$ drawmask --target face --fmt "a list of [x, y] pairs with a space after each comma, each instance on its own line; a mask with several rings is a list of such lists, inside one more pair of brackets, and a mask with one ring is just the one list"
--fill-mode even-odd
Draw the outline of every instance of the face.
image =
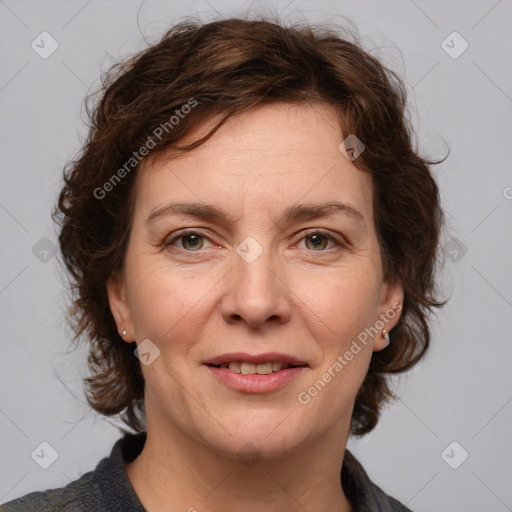
[[[189, 438], [227, 454], [235, 454], [248, 442], [255, 444], [263, 455], [275, 456], [327, 436], [338, 436], [348, 428], [356, 394], [364, 379], [373, 352], [386, 347], [381, 327], [389, 331], [399, 319], [396, 306], [403, 301], [401, 286], [383, 281], [382, 265], [373, 218], [371, 177], [357, 168], [338, 148], [344, 138], [336, 112], [329, 106], [295, 106], [276, 104], [259, 108], [230, 119], [207, 143], [177, 159], [171, 151], [144, 165], [137, 175], [135, 208], [123, 275], [111, 280], [108, 286], [111, 308], [120, 332], [127, 329], [126, 341], [140, 343], [148, 364], [141, 364], [145, 380], [145, 403], [148, 427], [181, 433]], [[292, 360], [304, 366], [269, 372], [272, 365], [257, 366], [262, 375], [237, 374], [237, 362], [229, 368], [216, 368], [205, 363], [213, 358], [243, 359], [264, 354], [264, 361]], [[205, 133], [207, 125], [203, 125], [183, 143]], [[256, 369], [245, 363], [242, 372]], [[332, 207], [310, 208], [328, 204], [338, 204]], [[243, 355], [223, 356], [235, 352]]]

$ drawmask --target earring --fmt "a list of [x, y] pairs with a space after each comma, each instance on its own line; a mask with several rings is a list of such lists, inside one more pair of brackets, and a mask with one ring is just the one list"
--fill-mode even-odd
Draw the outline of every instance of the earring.
[[389, 334], [386, 330], [383, 330], [382, 333], [382, 335], [385, 339], [388, 345], [390, 343], [390, 339]]
[[126, 329], [122, 331], [122, 336], [125, 336], [127, 334], [127, 330]]

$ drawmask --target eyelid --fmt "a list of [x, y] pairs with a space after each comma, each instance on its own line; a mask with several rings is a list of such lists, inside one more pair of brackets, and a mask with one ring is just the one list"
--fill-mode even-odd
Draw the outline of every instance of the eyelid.
[[[210, 237], [203, 233], [201, 229], [193, 228], [186, 228], [173, 232], [171, 235], [166, 237], [163, 242], [162, 245], [163, 248], [167, 248], [169, 246], [173, 245], [175, 241], [190, 234], [196, 234], [209, 241], [214, 244]], [[178, 247], [175, 249], [189, 253], [200, 252], [202, 250], [195, 251], [191, 251]]]
[[[302, 242], [308, 235], [319, 234], [326, 237], [329, 240], [333, 242], [339, 247], [344, 248], [350, 245], [346, 239], [340, 235], [336, 235], [331, 231], [320, 228], [312, 228], [299, 232], [301, 236], [298, 243]], [[163, 249], [173, 245], [175, 241], [189, 234], [196, 234], [211, 242], [213, 244], [215, 244], [208, 235], [205, 234], [201, 229], [195, 228], [184, 228], [184, 229], [176, 231], [171, 234], [172, 238], [167, 237], [162, 244]], [[192, 251], [177, 247], [174, 247], [179, 251], [190, 253], [200, 253], [202, 248], [196, 251]], [[318, 251], [310, 251], [320, 253], [329, 251], [329, 249]]]
[[[301, 242], [305, 238], [310, 235], [317, 234], [324, 236], [329, 240], [333, 241], [334, 243], [340, 247], [349, 247], [349, 242], [343, 237], [334, 233], [331, 231], [320, 228], [311, 228], [302, 233], [300, 240]], [[321, 251], [310, 251], [315, 252], [321, 253], [322, 252], [326, 252], [329, 250], [325, 250]]]

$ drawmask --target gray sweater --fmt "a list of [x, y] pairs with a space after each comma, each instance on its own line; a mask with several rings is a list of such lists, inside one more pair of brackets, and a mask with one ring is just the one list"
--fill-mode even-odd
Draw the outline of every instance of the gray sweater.
[[[126, 434], [114, 444], [110, 456], [102, 459], [93, 471], [89, 471], [76, 480], [61, 488], [29, 493], [0, 506], [0, 512], [146, 512], [131, 484], [124, 469], [124, 462], [132, 462], [142, 450], [146, 439], [146, 431], [136, 434]], [[341, 474], [341, 485], [356, 512], [412, 512], [399, 502], [385, 493], [371, 481], [361, 465], [348, 449], [345, 453]]]

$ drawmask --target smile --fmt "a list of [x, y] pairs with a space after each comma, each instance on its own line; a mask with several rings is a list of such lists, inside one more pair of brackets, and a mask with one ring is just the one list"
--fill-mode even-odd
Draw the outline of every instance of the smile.
[[292, 365], [278, 361], [272, 362], [271, 361], [263, 363], [257, 364], [247, 362], [233, 361], [228, 363], [224, 363], [219, 365], [209, 365], [218, 368], [227, 369], [235, 373], [247, 375], [257, 374], [260, 375], [266, 375], [292, 367], [293, 368], [305, 365]]
[[[230, 389], [237, 392], [255, 394], [267, 393], [272, 392], [284, 387], [299, 377], [302, 373], [308, 369], [306, 365], [293, 367], [286, 363], [279, 363], [275, 365], [276, 370], [273, 370], [274, 363], [270, 362], [257, 364], [251, 363], [230, 362], [216, 366], [211, 364], [205, 366], [210, 372], [217, 382]], [[262, 367], [263, 373], [257, 372], [257, 367]], [[231, 370], [230, 366], [237, 371]]]

